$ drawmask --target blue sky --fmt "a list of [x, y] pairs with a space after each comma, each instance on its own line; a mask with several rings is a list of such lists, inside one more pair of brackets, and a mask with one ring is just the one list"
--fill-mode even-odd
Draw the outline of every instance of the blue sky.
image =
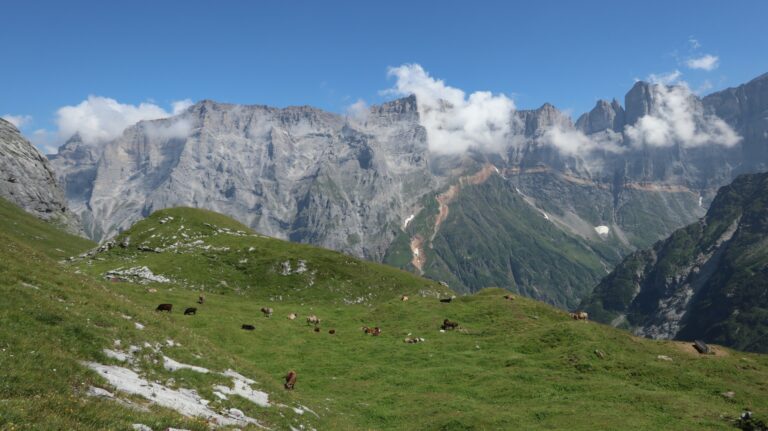
[[[380, 91], [394, 86], [387, 67], [418, 62], [430, 75], [467, 92], [485, 90], [510, 96], [518, 108], [534, 108], [548, 101], [576, 116], [592, 107], [598, 98], [622, 98], [635, 79], [678, 71], [692, 89], [707, 92], [739, 84], [768, 71], [768, 36], [764, 21], [768, 14], [768, 2], [662, 1], [514, 2], [316, 1], [219, 1], [42, 2], [30, 1], [4, 2], [0, 41], [2, 45], [0, 114], [25, 118], [22, 130], [28, 135], [39, 129], [55, 132], [57, 109], [80, 103], [90, 95], [112, 98], [124, 104], [154, 103], [170, 112], [172, 101], [211, 99], [227, 102], [282, 106], [307, 104], [342, 113], [359, 98], [374, 104], [386, 98]], [[718, 60], [700, 63], [712, 70], [692, 69], [687, 62], [708, 55]]]

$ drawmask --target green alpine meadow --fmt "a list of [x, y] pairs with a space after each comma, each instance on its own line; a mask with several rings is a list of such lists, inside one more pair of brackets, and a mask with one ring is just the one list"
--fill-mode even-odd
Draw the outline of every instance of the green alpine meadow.
[[[131, 429], [134, 423], [161, 430], [170, 427], [203, 430], [216, 423], [209, 418], [216, 414], [231, 422], [221, 428], [408, 429], [462, 430], [469, 429], [731, 429], [743, 408], [764, 409], [768, 358], [715, 345], [713, 355], [699, 355], [688, 342], [646, 340], [599, 323], [573, 319], [566, 311], [492, 287], [442, 303], [454, 293], [440, 284], [392, 268], [355, 259], [339, 253], [264, 237], [229, 218], [209, 211], [181, 208], [158, 211], [100, 248], [61, 231], [3, 202], [2, 237], [2, 400], [0, 412], [3, 429]], [[204, 402], [204, 415], [188, 415], [152, 401], [165, 391], [195, 392]], [[114, 375], [123, 368], [154, 385], [155, 396], [146, 397], [129, 382], [109, 379], [87, 364], [100, 364]], [[284, 376], [291, 370], [298, 375], [293, 391], [283, 388]], [[459, 324], [458, 329], [440, 330], [445, 318]], [[171, 312], [154, 311], [160, 303], [174, 304]], [[253, 392], [263, 393], [267, 404], [253, 402]], [[379, 336], [364, 333], [363, 327], [380, 327]], [[310, 314], [319, 317], [318, 325], [306, 323]], [[232, 381], [231, 370], [249, 380]], [[125, 276], [138, 266], [149, 270]], [[269, 318], [260, 308], [272, 308]], [[238, 395], [238, 385], [249, 386]], [[194, 306], [196, 314], [183, 314]], [[143, 277], [168, 279], [155, 282]]]

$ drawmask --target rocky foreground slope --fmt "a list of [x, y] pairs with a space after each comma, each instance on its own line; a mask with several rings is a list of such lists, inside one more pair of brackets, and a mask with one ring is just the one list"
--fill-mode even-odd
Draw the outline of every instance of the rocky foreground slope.
[[80, 231], [78, 219], [68, 208], [68, 204], [60, 187], [57, 182], [55, 174], [48, 161], [29, 141], [25, 139], [14, 125], [0, 117], [0, 196], [40, 218], [62, 226], [72, 233]]
[[[422, 120], [427, 108], [413, 96], [372, 107], [362, 117], [345, 117], [308, 107], [273, 108], [256, 105], [232, 105], [203, 100], [176, 117], [137, 123], [112, 142], [93, 146], [74, 136], [52, 159], [71, 205], [83, 219], [90, 238], [105, 240], [156, 209], [177, 206], [201, 207], [225, 213], [266, 235], [317, 245], [392, 264], [446, 282], [459, 291], [472, 291], [493, 284], [570, 308], [629, 251], [647, 246], [701, 217], [718, 188], [742, 172], [754, 172], [768, 166], [766, 138], [768, 102], [764, 96], [768, 76], [764, 75], [737, 89], [729, 89], [702, 99], [682, 90], [638, 81], [627, 94], [623, 105], [602, 101], [575, 123], [551, 105], [510, 112], [510, 133], [503, 148], [446, 155], [430, 151], [428, 130]], [[541, 230], [539, 216], [547, 223], [544, 246], [527, 254], [542, 238], [526, 234]], [[646, 129], [661, 124], [667, 129], [660, 135]], [[517, 223], [516, 233], [496, 232]], [[564, 250], [558, 246], [561, 237], [573, 247]], [[491, 250], [502, 251], [498, 258], [489, 259]], [[669, 122], [682, 118], [684, 128]], [[547, 261], [546, 272], [535, 268]]]
[[675, 232], [667, 239], [656, 243], [652, 248], [632, 254], [596, 287], [591, 297], [583, 305], [597, 320], [632, 329], [636, 334], [653, 338], [690, 340], [701, 339], [745, 350], [768, 352], [768, 173], [740, 176], [731, 184], [720, 189], [706, 216], [699, 221]]

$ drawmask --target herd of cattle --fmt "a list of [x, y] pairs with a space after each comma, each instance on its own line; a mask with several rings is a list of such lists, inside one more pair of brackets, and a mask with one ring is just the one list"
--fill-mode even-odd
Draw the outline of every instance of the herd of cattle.
[[[293, 390], [298, 376], [296, 372], [292, 370], [284, 378], [284, 389]], [[456, 330], [461, 328], [458, 322], [452, 321], [448, 319], [444, 319], [440, 327], [440, 331]], [[320, 332], [320, 326], [321, 320], [313, 314], [306, 317], [307, 325], [314, 325], [313, 332]], [[363, 334], [375, 336], [380, 336], [382, 332], [381, 327], [374, 327], [362, 326]], [[588, 321], [588, 313], [581, 311], [570, 313], [570, 317], [575, 320]], [[162, 303], [157, 306], [156, 311], [172, 313], [173, 305], [169, 303]], [[412, 344], [424, 342], [425, 338], [415, 337], [411, 337], [409, 333], [404, 342], [408, 344]], [[270, 318], [275, 311], [269, 307], [262, 307], [260, 310], [265, 317]], [[194, 315], [198, 312], [196, 307], [187, 307], [184, 311], [184, 315]], [[242, 324], [241, 329], [251, 331], [255, 330], [255, 326], [251, 324]], [[444, 298], [439, 298], [440, 303], [451, 303], [455, 296]], [[299, 316], [295, 313], [291, 313], [286, 317], [290, 320], [294, 320]], [[514, 300], [515, 298], [512, 294], [503, 295], [504, 300]], [[197, 301], [198, 304], [203, 304], [205, 301], [204, 295], [200, 295]], [[400, 300], [404, 302], [409, 300], [409, 296], [403, 295]], [[331, 329], [327, 332], [332, 335], [336, 334], [336, 329]]]

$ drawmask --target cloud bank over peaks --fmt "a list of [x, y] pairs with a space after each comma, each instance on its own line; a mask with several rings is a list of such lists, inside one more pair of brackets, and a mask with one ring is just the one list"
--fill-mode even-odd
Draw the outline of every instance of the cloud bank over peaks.
[[416, 96], [422, 125], [427, 129], [429, 150], [438, 154], [459, 154], [471, 149], [483, 151], [498, 151], [503, 148], [511, 130], [512, 114], [515, 108], [514, 102], [504, 94], [495, 95], [490, 92], [480, 91], [467, 95], [463, 90], [446, 85], [444, 81], [431, 77], [419, 64], [407, 64], [397, 67], [391, 67], [387, 74], [396, 79], [394, 87], [382, 93], [403, 96], [412, 94]]
[[[170, 117], [186, 110], [193, 103], [189, 99], [173, 102], [171, 113], [155, 104], [146, 102], [138, 105], [124, 104], [110, 98], [92, 95], [77, 105], [61, 107], [56, 113], [57, 135], [61, 142], [78, 133], [85, 144], [96, 144], [106, 142], [116, 138], [128, 127], [142, 120], [152, 120]], [[176, 135], [184, 130], [173, 130]]]
[[685, 83], [681, 82], [673, 86], [662, 85], [658, 83], [650, 86], [653, 102], [649, 113], [639, 119], [635, 124], [626, 126], [624, 132], [631, 145], [636, 146], [668, 147], [677, 144], [687, 147], [694, 147], [710, 144], [714, 144], [730, 147], [738, 143], [741, 138], [727, 123], [718, 117], [704, 112], [704, 107]]

